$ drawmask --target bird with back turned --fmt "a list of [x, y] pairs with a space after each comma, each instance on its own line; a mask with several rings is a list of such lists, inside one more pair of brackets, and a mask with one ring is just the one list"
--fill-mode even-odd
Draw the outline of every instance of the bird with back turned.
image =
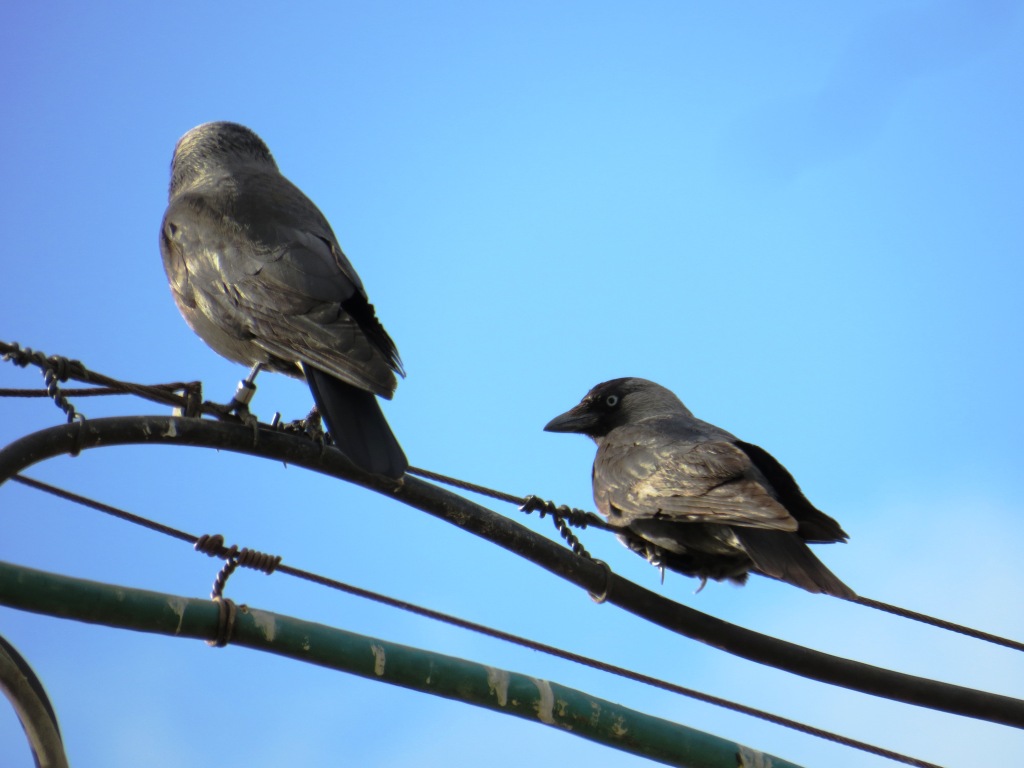
[[172, 160], [169, 201], [161, 227], [160, 249], [174, 299], [188, 324], [215, 351], [233, 361], [305, 379], [336, 446], [355, 464], [368, 472], [398, 478], [406, 471], [407, 459], [380, 409], [377, 396], [391, 399], [397, 385], [396, 374], [404, 375], [397, 348], [378, 319], [360, 279], [338, 243], [326, 218], [306, 195], [281, 174], [266, 144], [249, 128], [230, 122], [211, 122], [192, 129], [178, 141]]

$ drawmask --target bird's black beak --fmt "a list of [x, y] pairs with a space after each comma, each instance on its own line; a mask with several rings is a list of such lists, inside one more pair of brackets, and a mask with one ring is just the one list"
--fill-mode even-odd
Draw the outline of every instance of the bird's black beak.
[[589, 408], [589, 403], [581, 402], [577, 406], [553, 419], [544, 427], [544, 431], [550, 432], [571, 433], [590, 434], [597, 425], [597, 417]]

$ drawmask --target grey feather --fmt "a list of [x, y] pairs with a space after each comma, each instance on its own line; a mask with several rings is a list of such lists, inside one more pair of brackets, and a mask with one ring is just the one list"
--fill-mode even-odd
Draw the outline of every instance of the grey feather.
[[847, 536], [835, 520], [811, 505], [787, 470], [766, 451], [694, 416], [671, 391], [645, 379], [625, 378], [602, 383], [593, 388], [576, 407], [552, 420], [544, 429], [555, 432], [578, 432], [592, 437], [598, 445], [593, 471], [593, 489], [596, 506], [621, 532], [620, 537], [630, 548], [658, 564], [691, 576], [743, 583], [751, 570], [807, 589], [849, 598], [855, 595], [816, 558], [805, 543], [846, 541]]
[[[379, 321], [358, 275], [338, 244], [330, 225], [314, 203], [281, 174], [265, 143], [251, 130], [231, 122], [212, 122], [193, 128], [178, 142], [172, 162], [169, 202], [161, 231], [161, 253], [174, 299], [190, 327], [220, 355], [249, 366], [259, 363], [268, 369], [304, 379], [308, 368], [322, 373], [313, 394], [337, 444], [355, 461], [355, 455], [386, 457], [361, 465], [370, 472], [398, 477], [405, 471], [406, 460], [377, 404], [359, 425], [352, 424], [353, 407], [338, 407], [356, 389], [391, 399], [403, 370], [396, 346]], [[365, 439], [389, 446], [385, 451], [363, 451], [343, 433], [352, 428]]]

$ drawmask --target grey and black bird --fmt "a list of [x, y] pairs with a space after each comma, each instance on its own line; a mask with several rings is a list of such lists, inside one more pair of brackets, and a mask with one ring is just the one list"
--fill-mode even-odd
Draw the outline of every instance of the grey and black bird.
[[816, 558], [807, 544], [845, 541], [848, 537], [835, 520], [809, 503], [792, 476], [770, 453], [694, 416], [673, 392], [655, 383], [639, 378], [621, 378], [596, 385], [576, 407], [548, 422], [545, 431], [579, 433], [592, 437], [598, 446], [592, 474], [594, 499], [599, 510], [618, 530], [621, 541], [656, 564], [696, 578], [744, 583], [751, 570], [811, 591], [851, 599], [857, 596]]
[[376, 397], [392, 398], [397, 384], [396, 373], [404, 375], [397, 348], [378, 319], [358, 275], [343, 252], [326, 218], [308, 197], [281, 174], [266, 144], [249, 128], [230, 122], [210, 122], [192, 129], [178, 141], [172, 158], [169, 203], [162, 223], [160, 246], [165, 268], [176, 303], [189, 326], [215, 351], [231, 360], [305, 379], [336, 446], [355, 464], [372, 473], [398, 478], [407, 469], [407, 460], [382, 413]]

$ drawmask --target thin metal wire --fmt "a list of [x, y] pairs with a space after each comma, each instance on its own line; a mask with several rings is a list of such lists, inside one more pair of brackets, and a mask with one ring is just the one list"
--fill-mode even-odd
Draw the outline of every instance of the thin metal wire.
[[[0, 342], [0, 360], [11, 362], [20, 367], [34, 365], [45, 371], [52, 371], [55, 379], [62, 382], [71, 379], [82, 382], [101, 385], [119, 393], [134, 395], [147, 400], [179, 408], [188, 416], [211, 415], [221, 419], [238, 420], [225, 406], [201, 401], [201, 383], [195, 382], [154, 385], [144, 385], [121, 381], [89, 370], [79, 361], [59, 356], [47, 356], [41, 352], [21, 347], [16, 343]], [[24, 390], [16, 390], [17, 394], [11, 396], [26, 397]], [[47, 381], [47, 395], [51, 396], [49, 390], [50, 385]], [[64, 410], [61, 402], [56, 404]]]
[[[52, 370], [60, 380], [72, 379], [102, 385], [114, 393], [132, 394], [144, 399], [181, 408], [186, 416], [211, 415], [222, 420], [239, 421], [238, 417], [226, 406], [201, 400], [202, 387], [199, 382], [152, 385], [141, 385], [121, 381], [90, 371], [79, 361], [56, 356], [46, 356], [41, 352], [0, 341], [0, 359], [24, 367], [33, 364], [45, 370]], [[410, 467], [407, 471], [411, 474], [516, 505], [524, 512], [541, 511], [541, 517], [550, 513], [561, 536], [578, 555], [590, 557], [568, 526], [582, 528], [593, 527], [614, 532], [615, 528], [593, 513], [564, 506], [555, 507], [554, 502], [540, 500], [540, 507], [528, 508], [535, 496], [520, 497], [420, 468]], [[1019, 651], [1024, 651], [1024, 643], [872, 599], [859, 596], [849, 602]], [[35, 397], [51, 396], [47, 390], [0, 390], [0, 396]], [[64, 396], [80, 396], [86, 392], [99, 394], [100, 390], [77, 390], [64, 390]]]
[[[937, 765], [777, 715], [549, 645], [405, 601], [358, 587], [282, 563], [281, 558], [250, 550], [224, 546], [223, 536], [195, 536], [144, 517], [19, 474], [10, 478], [24, 485], [192, 544], [201, 553], [226, 559], [228, 565], [243, 565], [270, 573], [277, 571], [316, 584], [526, 648], [756, 718], [812, 736], [919, 768], [942, 768]], [[215, 585], [212, 599], [222, 600], [223, 581]], [[230, 634], [230, 622], [221, 622], [228, 624], [223, 638], [210, 644], [224, 646]]]
[[11, 477], [12, 480], [21, 484], [115, 517], [180, 540], [193, 545], [197, 542], [199, 537], [194, 536], [178, 529], [148, 519], [126, 511], [19, 474]]
[[[127, 395], [134, 394], [122, 388], [108, 387], [94, 387], [92, 388], [62, 388], [63, 393], [68, 397], [86, 397]], [[0, 388], [0, 397], [35, 398], [44, 398], [49, 397], [48, 391], [34, 388]], [[167, 388], [181, 389], [184, 385], [171, 385], [154, 385], [154, 388], [173, 390]]]
[[562, 505], [557, 507], [553, 501], [544, 500], [535, 495], [520, 497], [515, 496], [417, 467], [409, 467], [406, 472], [431, 480], [517, 505], [520, 510], [528, 514], [537, 510], [541, 518], [550, 515], [554, 524], [560, 535], [575, 554], [591, 559], [592, 557], [578, 538], [571, 530], [570, 526], [584, 529], [591, 526], [606, 530], [612, 530], [611, 526], [592, 513]]
[[[415, 467], [408, 467], [409, 473], [516, 505], [525, 512], [541, 509], [541, 515], [552, 514], [561, 533], [562, 526], [571, 525], [581, 528], [595, 527], [610, 531], [616, 529], [592, 513], [564, 506], [555, 507], [554, 502], [542, 500], [535, 496], [520, 497]], [[865, 597], [859, 596], [852, 598], [840, 598], [852, 603], [884, 612], [973, 638], [1019, 651], [1024, 651], [1024, 642], [1018, 641]]]
[[1024, 651], [1024, 643], [961, 625], [872, 599], [858, 596], [848, 601], [870, 608], [960, 634], [1019, 651]]

